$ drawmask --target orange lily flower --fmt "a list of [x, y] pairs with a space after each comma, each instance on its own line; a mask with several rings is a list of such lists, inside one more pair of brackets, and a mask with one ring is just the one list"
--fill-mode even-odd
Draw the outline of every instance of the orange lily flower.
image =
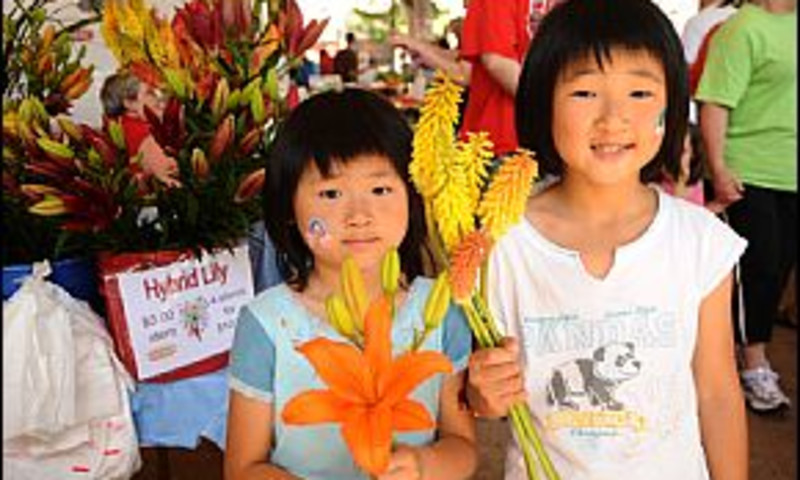
[[438, 351], [410, 351], [392, 359], [391, 330], [391, 304], [384, 295], [371, 304], [365, 316], [364, 352], [353, 345], [318, 337], [297, 348], [309, 361], [329, 389], [307, 391], [296, 396], [283, 408], [282, 417], [285, 424], [306, 425], [322, 423], [340, 423], [343, 437], [356, 463], [365, 471], [373, 475], [379, 475], [387, 469], [391, 451], [392, 433], [429, 429], [435, 427], [435, 422], [422, 404], [406, 397], [422, 382], [437, 373], [449, 373], [453, 369], [449, 359]]

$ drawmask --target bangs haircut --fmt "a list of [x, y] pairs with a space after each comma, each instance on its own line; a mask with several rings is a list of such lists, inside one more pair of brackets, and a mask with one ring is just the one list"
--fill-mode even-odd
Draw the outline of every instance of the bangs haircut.
[[286, 281], [302, 289], [306, 286], [309, 275], [313, 269], [313, 257], [301, 234], [294, 218], [293, 201], [300, 178], [312, 161], [324, 177], [329, 177], [335, 163], [346, 164], [359, 156], [373, 155], [386, 157], [403, 180], [408, 194], [409, 222], [407, 231], [398, 251], [401, 261], [401, 269], [409, 280], [423, 273], [422, 250], [426, 234], [423, 200], [411, 183], [408, 166], [411, 159], [412, 145], [412, 131], [408, 123], [391, 103], [376, 94], [358, 88], [346, 88], [341, 91], [330, 91], [317, 94], [299, 104], [279, 128], [267, 162], [264, 197], [265, 226], [278, 254], [278, 268]]
[[664, 70], [667, 100], [665, 131], [658, 154], [640, 171], [640, 180], [645, 183], [658, 179], [663, 168], [671, 174], [677, 175], [688, 118], [689, 97], [687, 69], [680, 40], [667, 16], [651, 0], [570, 0], [556, 6], [544, 17], [526, 55], [515, 100], [515, 118], [517, 135], [521, 146], [535, 152], [542, 173], [562, 176], [564, 172], [564, 161], [556, 150], [552, 133], [553, 97], [556, 81], [573, 62], [593, 58], [601, 68], [610, 61], [613, 49], [649, 55], [660, 62]]

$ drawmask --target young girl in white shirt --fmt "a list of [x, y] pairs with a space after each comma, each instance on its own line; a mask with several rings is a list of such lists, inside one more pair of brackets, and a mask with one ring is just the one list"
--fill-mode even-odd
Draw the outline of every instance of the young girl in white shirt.
[[[503, 417], [515, 401], [528, 402], [544, 444], [562, 479], [743, 479], [748, 476], [745, 414], [735, 366], [730, 306], [733, 267], [747, 243], [710, 212], [648, 185], [663, 169], [677, 172], [687, 121], [687, 74], [679, 40], [669, 21], [652, 2], [644, 0], [571, 0], [553, 9], [543, 21], [526, 57], [516, 99], [517, 132], [522, 146], [535, 152], [542, 172], [561, 178], [530, 199], [523, 219], [495, 244], [489, 260], [489, 306], [508, 337], [503, 347], [475, 352], [470, 359], [468, 398], [478, 416]], [[513, 442], [506, 461], [506, 479], [526, 478], [522, 454]]]

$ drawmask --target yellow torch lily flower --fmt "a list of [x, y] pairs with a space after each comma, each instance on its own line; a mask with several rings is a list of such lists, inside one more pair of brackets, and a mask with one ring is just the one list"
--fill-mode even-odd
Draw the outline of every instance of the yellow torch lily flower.
[[476, 212], [482, 225], [495, 240], [502, 236], [510, 226], [519, 221], [524, 212], [526, 203], [533, 183], [538, 175], [538, 167], [531, 152], [520, 150], [515, 154], [506, 158], [494, 176], [488, 189], [485, 193]]

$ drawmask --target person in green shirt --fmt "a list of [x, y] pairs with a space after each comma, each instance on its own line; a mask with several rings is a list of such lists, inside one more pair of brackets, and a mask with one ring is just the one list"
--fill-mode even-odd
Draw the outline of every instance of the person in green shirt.
[[734, 300], [739, 310], [738, 342], [743, 346], [741, 378], [747, 403], [754, 411], [769, 412], [784, 409], [790, 405], [789, 399], [779, 388], [777, 375], [770, 367], [765, 348], [770, 340], [782, 289], [796, 258], [797, 135], [796, 105], [797, 83], [797, 33], [796, 0], [751, 0], [725, 22], [712, 39], [704, 71], [695, 98], [701, 102], [700, 123], [708, 158], [715, 201], [725, 205], [729, 223], [749, 244], [740, 262], [740, 295]]

